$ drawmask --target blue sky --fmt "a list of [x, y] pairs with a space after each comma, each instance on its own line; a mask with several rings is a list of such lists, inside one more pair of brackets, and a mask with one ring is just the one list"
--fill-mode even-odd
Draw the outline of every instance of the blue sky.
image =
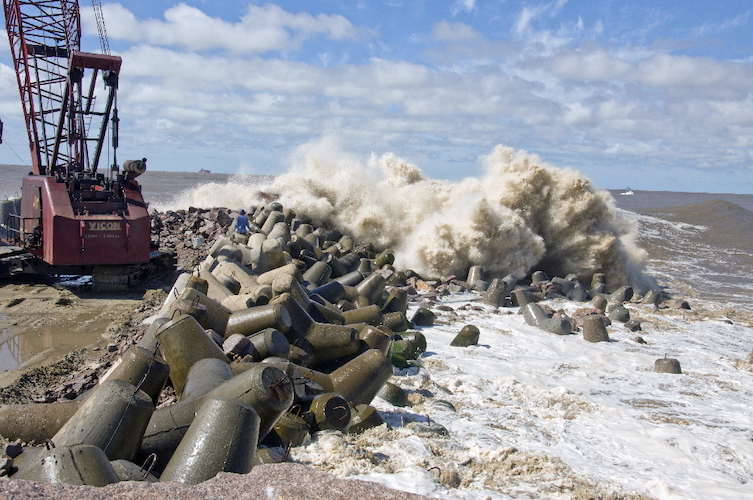
[[[365, 160], [370, 153], [392, 152], [419, 166], [428, 177], [454, 179], [480, 174], [479, 158], [499, 143], [536, 154], [551, 165], [576, 168], [601, 188], [753, 193], [753, 5], [748, 1], [602, 1], [555, 0], [548, 2], [503, 0], [407, 1], [400, 0], [248, 2], [234, 0], [170, 1], [102, 3], [111, 49], [124, 59], [119, 98], [121, 125], [120, 159], [147, 157], [153, 170], [276, 173], [285, 170], [295, 146], [324, 137], [337, 137], [343, 149]], [[13, 152], [29, 160], [7, 37], [0, 35], [0, 117], [5, 123], [5, 144], [0, 145], [0, 163], [21, 163]], [[95, 51], [100, 47], [89, 1], [81, 0], [84, 30], [83, 49]]]

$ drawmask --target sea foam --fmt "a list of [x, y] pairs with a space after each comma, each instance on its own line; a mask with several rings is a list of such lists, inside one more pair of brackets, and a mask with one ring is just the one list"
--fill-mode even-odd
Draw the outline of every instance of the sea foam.
[[432, 179], [425, 176], [420, 168], [393, 154], [372, 155], [364, 162], [327, 139], [301, 145], [291, 154], [290, 169], [265, 186], [245, 186], [241, 177], [231, 178], [226, 186], [214, 185], [201, 187], [182, 196], [180, 205], [246, 207], [265, 203], [261, 194], [277, 196], [282, 204], [310, 217], [315, 224], [335, 227], [361, 241], [395, 250], [397, 268], [412, 269], [423, 276], [465, 275], [471, 265], [482, 265], [486, 278], [511, 274], [521, 278], [535, 270], [542, 270], [551, 276], [574, 273], [586, 283], [594, 272], [604, 272], [611, 286], [630, 284], [644, 289], [650, 285], [643, 272], [643, 252], [634, 244], [637, 225], [619, 214], [609, 193], [595, 188], [589, 179], [571, 169], [556, 168], [546, 164], [536, 155], [499, 145], [481, 159], [483, 175], [454, 181]]

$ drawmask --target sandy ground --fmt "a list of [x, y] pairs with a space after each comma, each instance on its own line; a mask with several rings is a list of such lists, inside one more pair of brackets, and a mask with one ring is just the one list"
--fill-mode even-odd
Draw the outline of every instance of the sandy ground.
[[[93, 294], [87, 284], [61, 284], [57, 282], [29, 282], [4, 280], [0, 286], [0, 373], [0, 403], [27, 402], [28, 398], [37, 399], [33, 389], [16, 387], [19, 391], [16, 395], [8, 390], [18, 385], [21, 378], [30, 373], [42, 378], [51, 378], [40, 383], [54, 383], [55, 374], [78, 369], [88, 364], [93, 366], [104, 357], [106, 362], [121, 352], [121, 345], [129, 333], [136, 336], [140, 331], [135, 318], [141, 317], [165, 296], [160, 286], [168, 286], [172, 278], [167, 277], [159, 282], [149, 284], [150, 288], [129, 294], [113, 295]], [[31, 382], [26, 378], [21, 385], [27, 385]], [[51, 371], [55, 373], [48, 377], [43, 374]]]
[[105, 347], [105, 340], [102, 336], [108, 326], [122, 314], [137, 307], [141, 299], [139, 294], [107, 297], [97, 296], [79, 287], [67, 288], [59, 284], [27, 283], [17, 281], [4, 284], [0, 289], [0, 325], [5, 335], [8, 354], [2, 360], [4, 369], [31, 368], [57, 360], [72, 350], [84, 346]]

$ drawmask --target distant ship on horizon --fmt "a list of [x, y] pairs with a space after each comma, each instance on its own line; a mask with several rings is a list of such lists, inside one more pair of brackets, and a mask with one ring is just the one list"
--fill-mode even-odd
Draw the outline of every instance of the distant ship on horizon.
[[203, 168], [199, 170], [198, 173], [203, 173], [207, 174], [211, 173], [211, 171], [206, 169], [203, 169]]

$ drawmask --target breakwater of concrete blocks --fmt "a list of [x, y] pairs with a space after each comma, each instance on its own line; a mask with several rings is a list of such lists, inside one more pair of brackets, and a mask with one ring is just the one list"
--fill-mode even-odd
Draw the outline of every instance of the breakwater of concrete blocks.
[[[251, 230], [247, 235], [230, 231], [215, 239], [204, 262], [179, 276], [143, 338], [123, 355], [120, 361], [101, 378], [98, 385], [74, 401], [2, 407], [5, 437], [46, 442], [45, 447], [25, 448], [14, 455], [9, 471], [14, 478], [99, 486], [121, 480], [176, 481], [194, 485], [221, 472], [248, 473], [255, 464], [284, 460], [284, 449], [300, 444], [309, 434], [328, 429], [355, 433], [384, 422], [370, 402], [393, 374], [392, 345], [409, 326], [406, 316], [409, 295], [402, 289], [386, 289], [394, 256], [389, 249], [376, 254], [370, 245], [359, 245], [335, 229], [316, 228], [275, 203], [251, 212]], [[171, 404], [160, 404], [168, 393]], [[412, 348], [411, 358], [423, 352]]]
[[[179, 276], [146, 333], [99, 381], [98, 385], [74, 401], [0, 407], [5, 437], [45, 442], [46, 446], [13, 451], [7, 470], [14, 478], [99, 486], [123, 480], [168, 481], [196, 484], [223, 472], [247, 473], [255, 464], [285, 461], [287, 451], [318, 431], [359, 432], [385, 422], [371, 403], [376, 394], [388, 400], [402, 396], [389, 380], [395, 369], [407, 367], [426, 350], [426, 337], [411, 327], [431, 326], [435, 317], [430, 305], [443, 295], [475, 290], [490, 307], [519, 307], [527, 324], [560, 336], [582, 329], [584, 339], [594, 342], [608, 340], [606, 329], [611, 320], [630, 322], [622, 303], [633, 297], [627, 286], [608, 295], [601, 275], [596, 275], [588, 291], [574, 276], [550, 279], [538, 271], [525, 286], [514, 275], [485, 282], [481, 267], [471, 268], [465, 281], [453, 276], [432, 280], [392, 268], [394, 254], [389, 248], [378, 251], [332, 228], [317, 227], [276, 203], [250, 210], [251, 230], [246, 234], [233, 233], [230, 218], [217, 227], [206, 258]], [[564, 317], [538, 303], [554, 297], [589, 303], [571, 317]], [[466, 346], [477, 343], [481, 329], [466, 324], [453, 345]], [[409, 320], [407, 305], [420, 297], [424, 300]], [[196, 247], [202, 245], [203, 237], [194, 235]], [[659, 300], [655, 293], [644, 300]]]

